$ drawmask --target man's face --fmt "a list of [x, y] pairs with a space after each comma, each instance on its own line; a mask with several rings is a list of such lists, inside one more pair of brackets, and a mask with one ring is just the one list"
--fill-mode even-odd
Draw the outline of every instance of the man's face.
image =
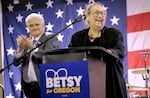
[[37, 37], [38, 36], [45, 31], [44, 30], [45, 27], [43, 23], [41, 23], [40, 19], [36, 18], [33, 18], [29, 20], [28, 23], [29, 33], [30, 31], [31, 36]]

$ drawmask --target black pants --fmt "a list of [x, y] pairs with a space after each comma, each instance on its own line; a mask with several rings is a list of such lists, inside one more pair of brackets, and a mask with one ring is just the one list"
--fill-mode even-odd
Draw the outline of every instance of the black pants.
[[31, 98], [40, 98], [40, 87], [38, 83], [39, 82], [35, 82], [27, 83], [23, 81], [23, 89], [26, 96], [26, 97]]

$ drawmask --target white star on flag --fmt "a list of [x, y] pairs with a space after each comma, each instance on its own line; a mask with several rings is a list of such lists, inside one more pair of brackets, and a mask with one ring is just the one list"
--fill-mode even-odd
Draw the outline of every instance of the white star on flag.
[[29, 28], [27, 27], [25, 28], [27, 33], [29, 33]]
[[25, 10], [29, 11], [27, 10], [32, 10], [33, 3], [32, 5], [29, 1], [27, 5], [26, 4], [27, 9]]
[[50, 0], [47, 1], [49, 2], [46, 2], [47, 8], [52, 7], [50, 8], [54, 7], [52, 5], [54, 2]]
[[60, 10], [62, 9], [57, 9], [59, 10], [55, 13], [57, 16], [57, 18], [62, 18], [63, 16], [61, 15], [65, 12]]
[[67, 5], [71, 4], [72, 6], [73, 4], [73, 0], [65, 0], [67, 1]]
[[118, 25], [118, 20], [119, 22], [120, 18], [118, 18], [115, 16], [112, 17], [114, 18], [109, 20], [113, 22], [112, 23], [111, 25], [115, 25], [114, 24]]
[[63, 41], [63, 37], [65, 36], [59, 33], [57, 36], [58, 41], [64, 42]]
[[19, 91], [17, 90], [21, 91], [21, 83], [19, 81], [16, 85], [15, 83], [16, 91]]
[[103, 5], [105, 11], [109, 10], [107, 9], [109, 8], [104, 6], [106, 5]]
[[20, 14], [18, 14], [17, 18], [16, 16], [17, 22], [22, 22], [23, 16]]
[[16, 97], [12, 96], [11, 92], [8, 97], [7, 95], [6, 98], [14, 98]]
[[10, 24], [8, 28], [9, 33], [13, 33], [14, 27], [13, 28]]
[[10, 3], [8, 7], [7, 7], [9, 11], [9, 12], [13, 12], [14, 5], [13, 7]]
[[46, 24], [47, 31], [52, 31], [54, 29], [51, 29], [55, 26], [53, 25], [52, 25], [49, 21], [47, 26]]
[[12, 80], [13, 77], [13, 74], [15, 74], [11, 71], [9, 71], [9, 76]]
[[69, 28], [73, 29], [73, 25], [70, 25], [71, 23], [73, 22], [69, 19], [70, 20], [66, 23], [67, 27], [69, 24], [70, 26], [69, 25], [68, 30]]
[[79, 10], [78, 8], [77, 10], [78, 16], [83, 15], [83, 14], [85, 10], [86, 9], [84, 9], [80, 6]]
[[10, 49], [7, 49], [7, 55], [12, 55], [13, 56], [15, 51], [11, 46]]
[[94, 3], [96, 1], [93, 0], [89, 0], [89, 3]]

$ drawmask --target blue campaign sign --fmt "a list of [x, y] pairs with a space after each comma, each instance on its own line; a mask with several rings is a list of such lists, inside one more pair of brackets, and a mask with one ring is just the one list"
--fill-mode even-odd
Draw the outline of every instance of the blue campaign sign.
[[89, 81], [88, 64], [88, 62], [86, 61], [82, 61], [78, 62], [65, 62], [61, 63], [47, 64], [41, 64], [40, 67], [40, 76], [41, 94], [41, 98], [90, 98]]

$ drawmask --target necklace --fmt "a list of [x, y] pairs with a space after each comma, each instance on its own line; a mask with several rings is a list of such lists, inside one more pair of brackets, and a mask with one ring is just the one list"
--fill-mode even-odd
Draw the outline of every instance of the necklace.
[[89, 38], [90, 42], [94, 42], [95, 38], [89, 36]]
[[89, 37], [90, 42], [94, 42], [95, 38], [101, 37], [101, 32], [97, 33], [89, 31], [88, 35]]

